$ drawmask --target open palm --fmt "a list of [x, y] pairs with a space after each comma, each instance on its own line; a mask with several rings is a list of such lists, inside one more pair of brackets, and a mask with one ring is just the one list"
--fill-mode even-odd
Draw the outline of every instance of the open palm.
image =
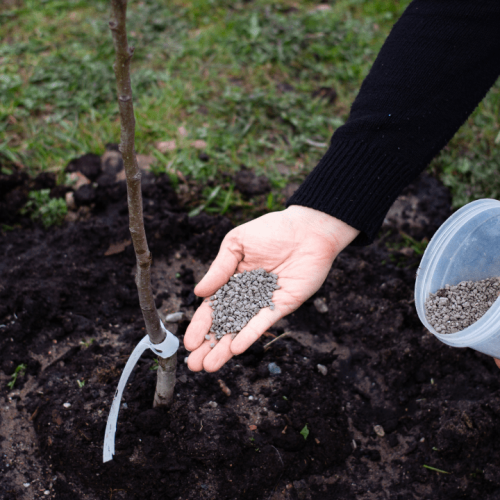
[[[335, 258], [341, 250], [355, 238], [358, 231], [331, 216], [307, 207], [291, 206], [286, 210], [270, 213], [235, 228], [228, 233], [223, 240], [218, 254], [207, 273], [194, 290], [195, 295], [209, 297], [225, 284], [233, 274], [260, 268], [278, 275], [278, 284], [282, 287], [273, 293], [274, 310], [264, 308], [246, 324], [234, 339], [226, 334], [220, 341], [204, 339], [210, 330], [212, 310], [206, 299], [195, 313], [185, 335], [184, 342], [186, 349], [192, 352], [188, 360], [188, 367], [194, 371], [216, 371], [234, 355], [242, 353], [264, 333], [267, 329], [281, 318], [293, 312], [319, 289], [325, 280]], [[216, 343], [214, 348], [209, 347], [211, 343]]]

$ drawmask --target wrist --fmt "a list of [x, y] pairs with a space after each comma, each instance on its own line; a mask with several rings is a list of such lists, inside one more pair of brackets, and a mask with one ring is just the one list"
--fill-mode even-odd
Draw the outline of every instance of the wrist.
[[361, 232], [344, 222], [330, 215], [315, 209], [298, 205], [290, 205], [285, 211], [293, 216], [293, 218], [301, 221], [309, 227], [307, 228], [318, 234], [327, 238], [332, 244], [336, 255], [351, 243]]

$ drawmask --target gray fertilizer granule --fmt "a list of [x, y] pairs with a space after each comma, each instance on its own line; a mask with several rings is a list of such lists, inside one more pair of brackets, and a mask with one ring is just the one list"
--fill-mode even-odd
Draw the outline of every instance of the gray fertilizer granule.
[[234, 275], [229, 279], [228, 283], [223, 286], [212, 296], [209, 305], [213, 308], [210, 333], [214, 333], [217, 340], [221, 339], [227, 333], [237, 334], [262, 308], [269, 307], [272, 311], [275, 307], [272, 301], [273, 292], [281, 287], [277, 283], [278, 275], [271, 273], [267, 273], [263, 268]]
[[500, 294], [500, 278], [495, 277], [479, 281], [464, 281], [455, 286], [446, 285], [443, 289], [438, 290], [435, 294], [430, 294], [425, 303], [426, 316], [428, 321], [438, 333], [447, 334], [454, 333], [463, 330], [477, 321], [488, 311]]

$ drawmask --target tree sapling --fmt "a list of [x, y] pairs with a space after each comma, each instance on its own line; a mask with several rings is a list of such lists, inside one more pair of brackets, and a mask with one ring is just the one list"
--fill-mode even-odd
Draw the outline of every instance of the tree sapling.
[[122, 154], [126, 177], [129, 214], [129, 226], [136, 258], [136, 284], [138, 289], [139, 301], [146, 327], [147, 335], [137, 345], [129, 358], [121, 375], [108, 418], [105, 435], [103, 451], [103, 463], [112, 460], [115, 450], [115, 434], [121, 397], [130, 374], [144, 350], [149, 349], [159, 356], [157, 375], [157, 382], [153, 406], [167, 406], [172, 403], [175, 384], [176, 363], [179, 340], [164, 327], [156, 308], [151, 283], [151, 268], [152, 256], [147, 243], [144, 224], [141, 185], [141, 171], [138, 165], [134, 147], [135, 123], [130, 75], [130, 62], [134, 49], [128, 46], [126, 30], [126, 12], [127, 0], [111, 0], [111, 19], [109, 24], [117, 57], [113, 66], [116, 78], [121, 128], [121, 140], [119, 149]]
[[[122, 154], [126, 177], [129, 213], [129, 226], [137, 261], [136, 282], [138, 290], [140, 305], [145, 322], [147, 334], [153, 344], [160, 344], [166, 337], [155, 304], [151, 283], [151, 269], [152, 256], [148, 246], [144, 227], [142, 195], [141, 190], [141, 170], [138, 165], [134, 148], [135, 122], [130, 75], [130, 62], [134, 51], [133, 47], [128, 46], [126, 27], [126, 14], [127, 0], [111, 0], [111, 19], [109, 23], [113, 39], [116, 55], [116, 59], [113, 67], [115, 71], [121, 127], [121, 140], [119, 149]], [[154, 399], [154, 406], [167, 406], [172, 402], [175, 383], [175, 378], [177, 353], [166, 359], [160, 358], [157, 373], [157, 384]]]

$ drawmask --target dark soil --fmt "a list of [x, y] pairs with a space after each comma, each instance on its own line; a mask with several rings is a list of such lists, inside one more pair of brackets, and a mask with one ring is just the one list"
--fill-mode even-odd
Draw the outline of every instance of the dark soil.
[[[190, 372], [183, 361], [187, 352], [180, 348], [175, 401], [170, 409], [152, 409], [155, 378], [152, 352], [145, 353], [128, 383], [119, 417], [115, 460], [102, 464], [104, 431], [111, 401], [127, 358], [144, 332], [133, 275], [135, 261], [131, 245], [122, 244], [114, 255], [104, 255], [112, 244], [128, 240], [125, 182], [108, 182], [92, 187], [90, 208], [81, 206], [77, 221], [47, 230], [17, 213], [34, 183], [43, 184], [61, 196], [51, 178], [33, 180], [18, 172], [0, 178], [1, 223], [15, 228], [0, 235], [0, 377], [1, 417], [0, 498], [115, 499], [258, 499], [500, 499], [500, 374], [492, 359], [471, 350], [454, 349], [439, 342], [420, 324], [413, 303], [414, 278], [420, 257], [409, 248], [393, 249], [403, 242], [397, 227], [416, 238], [429, 237], [450, 214], [449, 193], [436, 180], [423, 174], [398, 201], [398, 214], [389, 214], [378, 242], [366, 248], [348, 248], [338, 257], [321, 289], [293, 314], [280, 321], [253, 347], [214, 374]], [[217, 254], [223, 236], [234, 226], [228, 218], [202, 215], [189, 219], [166, 176], [146, 175], [143, 189], [147, 233], [155, 260], [153, 268], [157, 304], [162, 313], [184, 311], [185, 320], [167, 327], [181, 338], [201, 300], [191, 292]], [[28, 367], [11, 391], [6, 385], [17, 366], [23, 363]], [[282, 369], [280, 375], [270, 375], [268, 366], [272, 361]], [[286, 331], [291, 333], [264, 349], [269, 340]], [[325, 299], [329, 312], [320, 313], [317, 299]], [[219, 378], [232, 390], [229, 397], [220, 389]], [[417, 209], [426, 219], [424, 226], [412, 216]], [[326, 377], [317, 370], [318, 363], [328, 368]], [[384, 428], [384, 437], [373, 431], [376, 425]], [[94, 159], [91, 176], [99, 177]], [[409, 198], [413, 204], [401, 209]]]

